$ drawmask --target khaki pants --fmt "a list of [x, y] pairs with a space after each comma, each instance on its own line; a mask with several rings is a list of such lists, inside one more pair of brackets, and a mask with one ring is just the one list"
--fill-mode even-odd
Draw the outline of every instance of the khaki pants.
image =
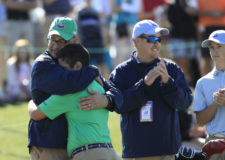
[[121, 160], [120, 156], [119, 156], [113, 148], [93, 148], [95, 149], [91, 149], [80, 152], [74, 155], [74, 157], [70, 160]]
[[61, 149], [45, 148], [32, 146], [30, 150], [30, 159], [33, 160], [69, 160], [69, 158], [67, 154], [67, 151], [65, 149]]
[[125, 158], [122, 160], [175, 160], [175, 155], [165, 155], [161, 156], [152, 156], [148, 157], [136, 158]]

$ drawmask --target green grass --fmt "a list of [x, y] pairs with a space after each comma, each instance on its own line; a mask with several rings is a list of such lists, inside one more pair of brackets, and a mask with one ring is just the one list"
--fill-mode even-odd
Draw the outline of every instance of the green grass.
[[[29, 158], [28, 150], [26, 146], [27, 144], [27, 138], [28, 134], [27, 132], [28, 128], [29, 116], [27, 112], [27, 103], [19, 103], [14, 105], [8, 104], [1, 107], [0, 108], [0, 160], [28, 160]], [[116, 151], [121, 155], [122, 148], [121, 141], [120, 122], [119, 115], [115, 113], [110, 113], [109, 122], [110, 133], [111, 135], [113, 145]]]
[[114, 112], [110, 112], [109, 121], [109, 123], [110, 135], [112, 139], [112, 143], [114, 147], [114, 148], [117, 152], [118, 153], [121, 155], [122, 153], [122, 138], [120, 128], [120, 115]]

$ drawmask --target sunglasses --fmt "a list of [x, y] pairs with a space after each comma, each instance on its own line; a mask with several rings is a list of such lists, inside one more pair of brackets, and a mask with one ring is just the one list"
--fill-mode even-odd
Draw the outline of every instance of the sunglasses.
[[161, 41], [161, 37], [151, 36], [148, 37], [142, 36], [139, 37], [142, 38], [147, 39], [147, 42], [150, 43], [156, 44], [158, 41], [160, 44]]

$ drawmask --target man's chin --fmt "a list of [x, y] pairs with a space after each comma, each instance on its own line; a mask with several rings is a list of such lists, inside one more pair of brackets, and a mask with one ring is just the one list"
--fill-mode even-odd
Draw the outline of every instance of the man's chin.
[[159, 54], [158, 53], [154, 53], [152, 56], [152, 58], [154, 58], [155, 59], [159, 57]]
[[52, 57], [55, 58], [57, 58], [57, 54], [56, 53], [52, 53], [50, 52]]

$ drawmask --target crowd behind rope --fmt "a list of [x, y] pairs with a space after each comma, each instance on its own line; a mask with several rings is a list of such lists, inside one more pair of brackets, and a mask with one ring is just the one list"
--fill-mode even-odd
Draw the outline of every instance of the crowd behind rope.
[[[194, 87], [198, 79], [206, 74], [213, 68], [212, 61], [207, 50], [202, 49], [199, 42], [207, 38], [212, 31], [225, 28], [225, 19], [224, 15], [225, 3], [221, 0], [212, 3], [210, 0], [166, 0], [113, 0], [109, 1], [101, 0], [57, 0], [53, 1], [49, 0], [41, 1], [37, 0], [27, 1], [0, 0], [0, 21], [2, 25], [0, 27], [0, 63], [1, 67], [0, 92], [0, 98], [2, 102], [26, 101], [30, 99], [29, 84], [29, 76], [32, 60], [44, 51], [46, 42], [48, 29], [53, 19], [58, 16], [68, 16], [74, 19], [78, 25], [78, 34], [80, 41], [90, 51], [92, 63], [99, 67], [104, 77], [108, 78], [109, 73], [120, 63], [129, 58], [134, 49], [131, 40], [132, 30], [134, 26], [139, 20], [148, 19], [154, 20], [161, 26], [169, 28], [171, 34], [163, 38], [161, 56], [166, 58], [170, 58], [176, 62], [181, 68], [189, 84]], [[34, 49], [31, 52], [30, 48]]]
[[[120, 0], [111, 1], [97, 0], [66, 0], [62, 1], [58, 0], [52, 1], [47, 0], [43, 1], [38, 0], [24, 1], [0, 0], [0, 20], [1, 24], [0, 33], [1, 70], [0, 85], [0, 96], [2, 100], [6, 100], [10, 99], [5, 87], [8, 80], [6, 79], [7, 75], [6, 60], [12, 56], [13, 47], [16, 41], [20, 39], [26, 39], [29, 43], [33, 50], [30, 53], [33, 59], [43, 52], [46, 47], [47, 34], [49, 26], [53, 19], [58, 16], [68, 16], [76, 20], [78, 24], [78, 32], [80, 41], [88, 48], [91, 55], [92, 64], [96, 64], [107, 78], [109, 74], [116, 65], [128, 58], [130, 54], [134, 49], [130, 38], [134, 24], [140, 20], [145, 19], [152, 19], [162, 26], [171, 28], [172, 32], [183, 32], [178, 28], [174, 28], [173, 22], [171, 22], [170, 11], [171, 5], [175, 5], [175, 8], [183, 7], [187, 7], [184, 0], [181, 0], [177, 6], [178, 1], [173, 4], [164, 0], [134, 0], [130, 1]], [[197, 66], [200, 59], [199, 52], [200, 47], [196, 35], [193, 39], [178, 36], [177, 38], [172, 35], [174, 37], [165, 37], [163, 41], [163, 57], [173, 58], [181, 67], [190, 83], [193, 87], [196, 81], [199, 77]], [[178, 52], [181, 45], [187, 53], [191, 49], [191, 55], [176, 55], [170, 52]], [[183, 31], [195, 32], [193, 30], [183, 25]], [[183, 19], [179, 19], [172, 15], [176, 19], [176, 24], [183, 23]], [[192, 19], [192, 15], [185, 12], [187, 19]], [[189, 67], [192, 71], [196, 71], [189, 75]], [[177, 45], [173, 43], [174, 38], [176, 39]], [[194, 65], [189, 65], [190, 61]], [[196, 23], [192, 24], [196, 27]], [[171, 41], [173, 45], [171, 46]], [[195, 67], [194, 69], [190, 67]]]

